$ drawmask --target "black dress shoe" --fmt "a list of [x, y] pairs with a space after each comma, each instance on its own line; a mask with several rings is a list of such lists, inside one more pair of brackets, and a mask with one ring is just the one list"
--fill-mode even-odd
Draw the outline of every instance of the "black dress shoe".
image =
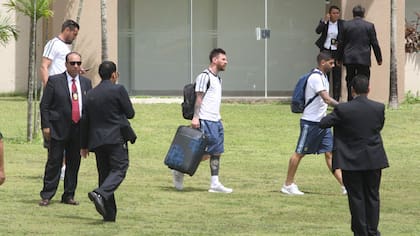
[[79, 205], [79, 202], [76, 201], [72, 198], [70, 198], [66, 200], [62, 200], [61, 203], [72, 205]]
[[48, 206], [50, 202], [50, 200], [48, 199], [43, 199], [39, 202], [39, 206]]
[[89, 199], [94, 202], [97, 212], [104, 217], [106, 216], [106, 211], [105, 206], [104, 199], [101, 195], [97, 193], [92, 191], [93, 192], [89, 192], [88, 195]]

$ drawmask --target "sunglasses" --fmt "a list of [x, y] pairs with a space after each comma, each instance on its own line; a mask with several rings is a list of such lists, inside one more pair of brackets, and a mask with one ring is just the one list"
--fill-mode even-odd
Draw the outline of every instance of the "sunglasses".
[[73, 66], [76, 64], [79, 66], [83, 63], [80, 61], [70, 61], [69, 64]]

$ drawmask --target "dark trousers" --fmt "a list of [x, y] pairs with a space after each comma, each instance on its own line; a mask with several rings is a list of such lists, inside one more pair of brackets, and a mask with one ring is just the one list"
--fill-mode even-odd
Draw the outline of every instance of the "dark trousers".
[[351, 87], [353, 78], [357, 75], [360, 74], [366, 75], [369, 80], [370, 78], [370, 66], [366, 65], [354, 64], [346, 64], [346, 82], [348, 95], [346, 96], [348, 97], [347, 100], [350, 101], [353, 99], [351, 91]]
[[43, 188], [40, 193], [41, 199], [52, 199], [56, 193], [59, 183], [62, 164], [64, 156], [64, 151], [66, 154], [66, 168], [64, 182], [64, 192], [61, 198], [64, 201], [74, 197], [78, 179], [78, 173], [80, 165], [81, 156], [80, 155], [80, 130], [78, 124], [74, 124], [71, 129], [69, 137], [67, 140], [62, 141], [51, 139], [48, 144], [48, 159], [45, 166], [45, 170], [43, 182]]
[[107, 214], [104, 218], [104, 220], [115, 220], [117, 212], [117, 208], [115, 200], [114, 193], [124, 179], [129, 165], [127, 144], [111, 144], [101, 146], [95, 149], [96, 160], [99, 180], [99, 187], [96, 189], [94, 191], [100, 194], [105, 200], [105, 206]]
[[377, 236], [381, 234], [378, 230], [380, 207], [380, 201], [379, 190], [381, 178], [381, 169], [376, 170], [358, 171], [350, 171], [342, 170], [342, 178], [348, 194], [348, 199], [351, 216], [351, 228], [355, 236]]
[[323, 49], [322, 51], [327, 51], [325, 52], [331, 53], [332, 56], [335, 60], [335, 65], [332, 70], [332, 71], [327, 74], [327, 75], [330, 80], [330, 82], [332, 85], [333, 98], [337, 101], [339, 101], [341, 94], [342, 68], [341, 66], [338, 66], [338, 64], [336, 60], [337, 53], [336, 50]]
[[[337, 66], [337, 63], [336, 65], [328, 75], [329, 78], [333, 78], [329, 80], [332, 81], [333, 97], [338, 102], [341, 96], [341, 77], [342, 75], [341, 70], [342, 70], [341, 66]], [[329, 76], [332, 75], [331, 77]]]

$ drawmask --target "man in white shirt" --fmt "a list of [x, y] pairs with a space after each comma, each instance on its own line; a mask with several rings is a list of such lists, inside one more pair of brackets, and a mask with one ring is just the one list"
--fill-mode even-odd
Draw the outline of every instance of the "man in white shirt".
[[[308, 79], [305, 92], [305, 101], [309, 100], [318, 94], [313, 101], [313, 102], [306, 106], [300, 121], [300, 135], [295, 152], [292, 155], [289, 161], [287, 176], [284, 184], [281, 189], [281, 192], [291, 195], [303, 195], [304, 193], [300, 191], [294, 180], [295, 175], [299, 164], [302, 158], [307, 154], [319, 154], [324, 153], [328, 168], [332, 171], [332, 155], [333, 139], [331, 129], [323, 129], [319, 128], [319, 122], [326, 114], [328, 105], [335, 106], [339, 103], [329, 96], [329, 85], [326, 73], [330, 71], [334, 66], [334, 59], [330, 53], [326, 52], [320, 52], [317, 57], [318, 68], [314, 69], [319, 73], [312, 73]], [[346, 191], [343, 186], [341, 174], [341, 170], [337, 169], [333, 173], [339, 183], [342, 187], [342, 193], [346, 195]]]
[[65, 63], [65, 56], [72, 51], [70, 48], [72, 43], [76, 38], [78, 34], [80, 27], [78, 23], [72, 20], [66, 20], [62, 25], [61, 33], [56, 37], [47, 42], [44, 48], [42, 61], [40, 68], [40, 73], [43, 85], [45, 87], [49, 76], [57, 74], [62, 73], [66, 70]]
[[[219, 180], [219, 175], [220, 157], [224, 150], [224, 129], [221, 120], [220, 110], [222, 95], [222, 81], [218, 74], [221, 71], [225, 70], [227, 62], [226, 52], [220, 48], [216, 48], [211, 51], [209, 55], [210, 63], [209, 67], [200, 74], [196, 79], [196, 85], [195, 89], [196, 93], [196, 100], [193, 118], [191, 124], [193, 128], [201, 129], [208, 138], [208, 145], [206, 151], [206, 153], [210, 155], [210, 166], [211, 178], [210, 187], [208, 191], [214, 193], [230, 193], [234, 191], [230, 188], [224, 187]], [[175, 188], [179, 190], [183, 190], [183, 174], [175, 170], [173, 171]]]

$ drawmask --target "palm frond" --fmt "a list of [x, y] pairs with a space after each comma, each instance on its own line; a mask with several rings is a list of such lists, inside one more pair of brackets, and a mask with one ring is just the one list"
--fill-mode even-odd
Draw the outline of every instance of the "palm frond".
[[18, 36], [18, 32], [19, 32], [16, 26], [9, 23], [9, 18], [5, 17], [0, 17], [0, 43], [2, 46], [6, 46], [6, 45], [10, 40], [12, 36], [15, 40], [17, 40]]
[[20, 13], [26, 16], [33, 18], [35, 13], [36, 15], [36, 20], [38, 20], [43, 17], [49, 17], [53, 16], [53, 12], [50, 8], [50, 6], [53, 0], [37, 0], [36, 3], [36, 7], [35, 5], [35, 1], [31, 0], [9, 0], [8, 2], [3, 4], [7, 9], [9, 11], [15, 11]]

